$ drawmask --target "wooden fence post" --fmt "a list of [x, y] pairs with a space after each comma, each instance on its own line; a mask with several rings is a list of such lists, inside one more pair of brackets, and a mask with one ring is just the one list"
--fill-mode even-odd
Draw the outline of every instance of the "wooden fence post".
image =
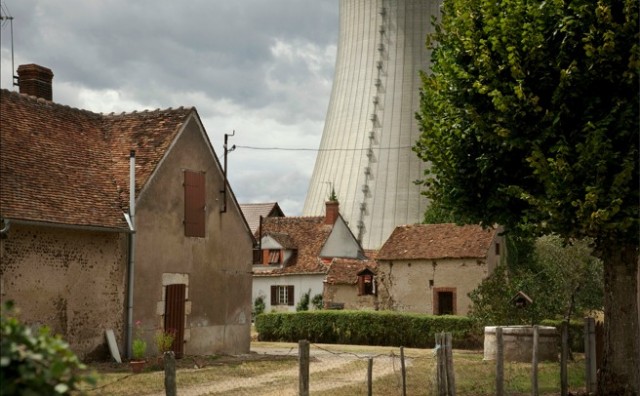
[[568, 350], [568, 334], [569, 324], [568, 320], [563, 320], [562, 324], [561, 347], [560, 375], [561, 377], [561, 396], [568, 396], [568, 381], [567, 372]]
[[177, 396], [176, 375], [176, 367], [175, 356], [173, 351], [169, 351], [164, 353], [163, 357], [164, 361], [164, 365], [165, 377], [164, 379], [165, 391], [166, 396]]
[[597, 389], [597, 369], [596, 346], [595, 318], [586, 317], [584, 320], [584, 331], [585, 353], [585, 368], [586, 390], [588, 394], [596, 393]]
[[504, 352], [503, 333], [503, 329], [499, 325], [496, 329], [496, 396], [504, 396]]
[[400, 347], [401, 362], [401, 366], [402, 386], [402, 396], [406, 396], [406, 369], [405, 364], [404, 347]]
[[372, 392], [373, 370], [373, 358], [368, 358], [367, 380], [368, 390], [368, 396], [372, 396]]
[[539, 338], [539, 328], [536, 324], [533, 328], [533, 334], [532, 357], [531, 380], [532, 392], [532, 396], [538, 396], [539, 392], [538, 385], [538, 360]]
[[455, 396], [456, 392], [455, 385], [455, 377], [453, 364], [452, 349], [452, 337], [451, 333], [445, 333], [445, 350], [446, 364], [447, 384], [448, 396]]
[[299, 396], [309, 396], [309, 375], [310, 355], [309, 351], [310, 347], [309, 341], [305, 340], [300, 340], [299, 343]]
[[447, 389], [446, 380], [445, 358], [444, 351], [445, 347], [442, 333], [436, 333], [435, 337], [437, 364], [437, 369], [436, 373], [437, 377], [437, 392], [438, 396], [446, 396]]

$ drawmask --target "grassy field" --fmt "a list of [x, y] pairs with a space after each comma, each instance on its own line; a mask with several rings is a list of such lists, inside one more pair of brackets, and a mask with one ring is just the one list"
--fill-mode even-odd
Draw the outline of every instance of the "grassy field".
[[[298, 390], [298, 375], [297, 344], [253, 342], [252, 347], [253, 354], [233, 358], [213, 357], [193, 359], [188, 357], [179, 362], [177, 381], [179, 395], [272, 395], [276, 396], [296, 395]], [[311, 395], [336, 396], [367, 395], [367, 371], [369, 358], [373, 360], [373, 395], [402, 395], [402, 384], [400, 348], [311, 344], [310, 387]], [[119, 368], [106, 369], [97, 365], [99, 380], [96, 388], [86, 390], [88, 395], [164, 395], [164, 373], [157, 367], [133, 376], [124, 365]], [[457, 395], [495, 395], [495, 362], [482, 360], [482, 352], [457, 351], [453, 353]], [[407, 395], [435, 395], [436, 361], [433, 350], [417, 349], [404, 349]], [[520, 363], [505, 363], [505, 391], [511, 395], [530, 394], [530, 364]], [[560, 394], [559, 363], [544, 362], [539, 364], [539, 387], [541, 394]], [[584, 363], [582, 355], [576, 355], [575, 360], [569, 364], [569, 385], [574, 394], [582, 390], [584, 382]]]

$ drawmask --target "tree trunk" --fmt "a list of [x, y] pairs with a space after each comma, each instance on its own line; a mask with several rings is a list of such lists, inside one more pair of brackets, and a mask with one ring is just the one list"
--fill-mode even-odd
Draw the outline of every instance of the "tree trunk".
[[637, 396], [640, 389], [640, 338], [638, 290], [638, 272], [639, 260], [637, 246], [633, 245], [611, 244], [600, 251], [604, 264], [604, 289], [605, 293], [604, 302], [605, 315], [604, 326], [604, 358], [602, 368], [599, 374], [598, 386], [600, 395], [630, 395]]

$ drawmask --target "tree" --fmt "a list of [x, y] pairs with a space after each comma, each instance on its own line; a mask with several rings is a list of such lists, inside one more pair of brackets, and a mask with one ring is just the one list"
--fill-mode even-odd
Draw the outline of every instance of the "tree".
[[421, 106], [417, 117], [423, 132], [414, 149], [423, 160], [432, 164], [424, 179], [426, 195], [443, 208], [471, 223], [501, 224], [510, 230], [526, 224], [536, 235], [555, 233], [566, 239], [590, 237], [594, 242], [594, 254], [604, 261], [605, 355], [599, 383], [601, 394], [637, 394], [640, 388], [640, 328], [638, 322], [638, 284], [639, 187], [638, 183], [639, 127], [638, 77], [639, 66], [638, 0], [497, 0], [444, 0], [441, 18], [428, 42], [432, 52], [432, 74], [422, 74]]

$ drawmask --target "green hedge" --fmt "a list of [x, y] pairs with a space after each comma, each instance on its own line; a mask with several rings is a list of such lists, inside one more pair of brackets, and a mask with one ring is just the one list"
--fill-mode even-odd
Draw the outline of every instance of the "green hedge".
[[[571, 352], [584, 352], [584, 323], [581, 321], [570, 321], [569, 326], [569, 344]], [[562, 324], [563, 320], [543, 320], [539, 325], [546, 326], [552, 326], [557, 329], [558, 339], [558, 346], [560, 351], [561, 344]]]
[[256, 316], [255, 326], [261, 341], [272, 341], [295, 342], [304, 339], [314, 343], [395, 346], [422, 348], [433, 348], [435, 343], [435, 334], [441, 332], [452, 332], [454, 347], [471, 349], [482, 348], [483, 335], [474, 331], [473, 322], [467, 317], [444, 315], [440, 316], [382, 311], [319, 310], [317, 311], [308, 311], [280, 313], [267, 313]]

